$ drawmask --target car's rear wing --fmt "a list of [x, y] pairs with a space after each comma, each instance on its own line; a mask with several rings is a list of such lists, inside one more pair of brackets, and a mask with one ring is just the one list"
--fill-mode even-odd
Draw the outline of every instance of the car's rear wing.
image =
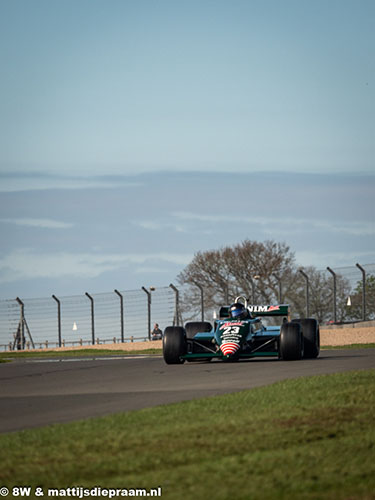
[[248, 309], [253, 316], [288, 316], [289, 310], [289, 304], [283, 304], [281, 305], [248, 305]]
[[[281, 316], [288, 317], [289, 311], [289, 304], [283, 304], [281, 305], [249, 305], [247, 308], [252, 316], [260, 317], [269, 316]], [[230, 318], [230, 306], [223, 306], [220, 308], [219, 315], [220, 319]]]

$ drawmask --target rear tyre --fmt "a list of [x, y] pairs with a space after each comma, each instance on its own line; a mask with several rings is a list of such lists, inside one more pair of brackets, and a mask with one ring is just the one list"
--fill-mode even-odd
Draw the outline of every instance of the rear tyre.
[[187, 353], [187, 347], [186, 336], [184, 328], [175, 326], [177, 327], [167, 327], [164, 332], [163, 339], [163, 355], [164, 359], [167, 364], [182, 364], [185, 360], [180, 357]]
[[304, 318], [292, 320], [292, 322], [300, 324], [303, 336], [304, 342], [304, 358], [309, 359], [317, 358], [319, 354], [320, 350], [320, 332], [318, 323], [316, 319], [310, 318]]
[[284, 360], [300, 360], [303, 356], [303, 337], [299, 323], [289, 323], [284, 323], [281, 327], [279, 343], [279, 348], [280, 358]]
[[213, 329], [211, 323], [205, 321], [201, 322], [189, 322], [185, 324], [186, 338], [189, 339], [193, 339], [196, 334], [200, 332], [209, 332]]

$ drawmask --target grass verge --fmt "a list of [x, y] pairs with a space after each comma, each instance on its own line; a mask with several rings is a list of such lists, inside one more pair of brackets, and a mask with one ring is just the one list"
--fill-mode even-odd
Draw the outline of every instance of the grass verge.
[[354, 349], [371, 348], [375, 348], [375, 343], [370, 343], [368, 344], [353, 344], [337, 346], [321, 346], [321, 349]]
[[375, 498], [375, 370], [371, 370], [289, 380], [249, 391], [164, 406], [78, 422], [0, 435], [0, 483], [11, 488], [15, 485], [49, 488], [65, 488], [74, 486], [112, 488], [161, 488], [165, 499], [276, 499], [325, 499], [334, 500]]
[[91, 349], [87, 349], [63, 351], [40, 351], [36, 352], [32, 351], [9, 351], [0, 353], [0, 362], [7, 359], [30, 358], [51, 358], [74, 357], [94, 357], [106, 355], [120, 356], [146, 354], [162, 354], [162, 349], [149, 349], [128, 351], [122, 350], [98, 349]]

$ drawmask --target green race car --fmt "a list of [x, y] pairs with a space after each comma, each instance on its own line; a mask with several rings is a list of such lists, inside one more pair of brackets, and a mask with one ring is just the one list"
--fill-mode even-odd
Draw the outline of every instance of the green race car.
[[[320, 347], [319, 324], [314, 318], [304, 318], [289, 320], [289, 305], [248, 305], [246, 298], [242, 297], [237, 297], [233, 305], [220, 307], [219, 318], [214, 321], [214, 326], [208, 322], [187, 322], [185, 327], [175, 326], [170, 326], [165, 329], [163, 337], [163, 354], [166, 364], [180, 364], [187, 361], [219, 359], [225, 361], [237, 361], [243, 358], [264, 357], [274, 356], [284, 360], [297, 360], [305, 358], [315, 358], [319, 355]], [[282, 317], [280, 326], [267, 326], [261, 318], [265, 317]]]

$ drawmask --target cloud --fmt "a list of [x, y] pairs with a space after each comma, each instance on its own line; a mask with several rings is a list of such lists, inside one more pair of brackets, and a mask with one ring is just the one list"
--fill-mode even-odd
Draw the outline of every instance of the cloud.
[[158, 267], [154, 267], [148, 266], [146, 267], [140, 267], [135, 270], [136, 273], [138, 274], [147, 273], [145, 274], [154, 273], [166, 273], [169, 271], [164, 268]]
[[113, 271], [124, 267], [131, 266], [133, 271], [137, 272], [150, 267], [153, 271], [166, 264], [187, 265], [194, 255], [163, 252], [152, 254], [97, 254], [81, 253], [77, 254], [65, 252], [57, 253], [36, 253], [28, 248], [14, 251], [0, 259], [0, 282], [7, 283], [28, 279], [45, 278], [59, 278], [69, 276], [76, 278], [95, 278], [106, 272]]
[[132, 224], [140, 227], [147, 230], [157, 231], [172, 230], [178, 232], [187, 232], [186, 228], [181, 225], [182, 224], [177, 224], [162, 222], [158, 222], [154, 220], [144, 220], [140, 221], [132, 221]]
[[45, 219], [23, 218], [17, 218], [13, 219], [9, 218], [1, 218], [0, 222], [9, 224], [13, 224], [21, 226], [37, 227], [41, 228], [52, 229], [65, 229], [70, 228], [75, 225], [71, 223], [67, 223], [50, 219]]
[[291, 232], [299, 232], [304, 228], [322, 230], [327, 232], [342, 233], [357, 236], [370, 236], [375, 235], [375, 224], [371, 221], [355, 221], [351, 222], [331, 220], [321, 220], [293, 217], [267, 217], [263, 216], [239, 215], [234, 216], [221, 214], [217, 215], [201, 214], [196, 214], [188, 212], [173, 212], [172, 216], [185, 221], [196, 221], [223, 224], [229, 223], [233, 224], [237, 223], [262, 226], [265, 233], [269, 233], [273, 235], [277, 233], [284, 234], [287, 229], [289, 234]]
[[56, 175], [40, 173], [36, 172], [32, 173], [6, 173], [0, 173], [0, 192], [13, 192], [58, 189], [66, 190], [85, 189], [110, 188], [127, 187], [138, 187], [143, 185], [142, 182], [130, 180], [121, 176], [85, 176], [63, 175]]

